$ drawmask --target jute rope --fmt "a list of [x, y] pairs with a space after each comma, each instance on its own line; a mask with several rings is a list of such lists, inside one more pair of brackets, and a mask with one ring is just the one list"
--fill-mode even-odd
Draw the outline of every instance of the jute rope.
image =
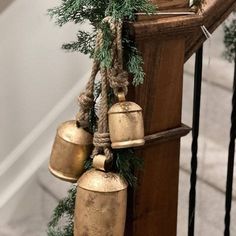
[[[86, 86], [85, 91], [82, 92], [78, 98], [78, 102], [80, 107], [80, 111], [77, 117], [77, 121], [80, 127], [87, 128], [89, 124], [89, 114], [90, 110], [94, 103], [94, 87], [96, 76], [100, 69], [100, 64], [95, 58], [93, 62], [92, 71], [89, 80]], [[102, 44], [102, 37], [103, 37], [101, 33], [98, 33], [97, 36], [96, 40], [95, 55], [97, 51]]]
[[77, 117], [77, 120], [80, 126], [84, 128], [87, 128], [89, 124], [89, 112], [94, 102], [94, 97], [93, 93], [94, 89], [94, 84], [96, 76], [99, 70], [99, 63], [96, 61], [94, 61], [92, 69], [92, 72], [88, 82], [86, 86], [86, 88], [84, 92], [82, 92], [78, 98], [78, 102], [80, 107], [80, 111]]
[[[128, 89], [127, 90], [128, 82], [128, 74], [123, 68], [123, 59], [122, 36], [122, 22], [116, 20], [111, 17], [107, 17], [103, 19], [103, 23], [108, 24], [111, 31], [113, 38], [110, 47], [111, 51], [112, 63], [110, 68], [102, 67], [95, 59], [94, 61], [91, 75], [86, 87], [85, 91], [80, 95], [78, 99], [80, 106], [81, 110], [78, 119], [79, 124], [83, 127], [88, 127], [89, 112], [94, 102], [94, 97], [93, 95], [95, 78], [99, 70], [101, 75], [101, 96], [99, 110], [98, 130], [94, 134], [93, 140], [94, 148], [92, 155], [92, 157], [99, 154], [105, 154], [107, 162], [112, 160], [111, 143], [108, 128], [108, 101], [107, 97], [108, 93], [108, 84], [112, 88], [115, 95], [118, 96], [119, 91], [123, 91], [126, 96]], [[102, 47], [104, 42], [103, 38], [103, 34], [102, 30], [99, 30], [97, 36], [96, 44], [95, 53]]]
[[113, 61], [113, 66], [109, 69], [108, 70], [108, 75], [110, 86], [113, 90], [115, 95], [118, 96], [119, 91], [123, 91], [125, 95], [127, 94], [128, 90], [128, 74], [123, 68], [123, 57], [122, 38], [122, 24], [121, 20], [116, 22], [112, 21], [108, 23], [110, 23], [111, 27], [115, 27], [116, 29], [116, 36], [114, 41], [113, 50], [114, 52], [115, 50]]
[[112, 153], [110, 147], [111, 146], [110, 141], [110, 136], [108, 130], [108, 120], [107, 115], [108, 109], [107, 94], [108, 86], [107, 76], [107, 72], [104, 68], [100, 70], [101, 76], [101, 88], [102, 86], [100, 105], [99, 117], [98, 126], [98, 130], [94, 135], [93, 140], [94, 148], [92, 156], [98, 155], [99, 153], [103, 153], [106, 157], [107, 161], [111, 161], [112, 159]]

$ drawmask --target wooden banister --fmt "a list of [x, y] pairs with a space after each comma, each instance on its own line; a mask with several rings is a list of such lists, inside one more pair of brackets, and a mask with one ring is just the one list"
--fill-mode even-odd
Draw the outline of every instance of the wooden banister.
[[[204, 22], [202, 22], [209, 31], [209, 32], [213, 33], [218, 26], [227, 18], [232, 11], [236, 9], [236, 1], [234, 0], [207, 0], [205, 5], [204, 6], [203, 11], [200, 15], [201, 18], [202, 16], [203, 21]], [[198, 27], [192, 36], [189, 35], [186, 40], [185, 60], [187, 60], [200, 46], [206, 39], [202, 33], [199, 27]]]
[[203, 24], [211, 33], [221, 24], [236, 7], [236, 0], [207, 0], [203, 8], [203, 11], [194, 15], [178, 16], [172, 16], [161, 18], [158, 16], [150, 16], [150, 21], [148, 16], [144, 17], [144, 20], [141, 19], [134, 23], [130, 23], [129, 26], [131, 34], [137, 42], [148, 38], [153, 38], [157, 37], [162, 38], [168, 36], [172, 36], [185, 35], [186, 39], [185, 54], [185, 60], [187, 60], [199, 47], [206, 39], [200, 28]]
[[[143, 109], [145, 132], [147, 142], [145, 146], [137, 150], [137, 154], [144, 158], [144, 167], [142, 171], [137, 172], [139, 183], [138, 187], [134, 191], [130, 189], [128, 197], [128, 210], [125, 236], [176, 236], [177, 220], [178, 185], [179, 169], [180, 138], [188, 133], [189, 129], [181, 124], [182, 101], [183, 67], [185, 62], [206, 39], [200, 28], [203, 24], [211, 33], [232, 12], [236, 4], [235, 0], [207, 0], [203, 13], [181, 16], [171, 16], [163, 17], [157, 16], [139, 17], [138, 21], [134, 23], [127, 23], [132, 36], [135, 41], [144, 61], [144, 70], [146, 77], [143, 85], [136, 88], [131, 88], [129, 93], [130, 99], [140, 104]], [[188, 1], [182, 0], [152, 0], [156, 3], [161, 2], [163, 7], [170, 6], [169, 11], [174, 11], [176, 6], [176, 2], [185, 4]]]

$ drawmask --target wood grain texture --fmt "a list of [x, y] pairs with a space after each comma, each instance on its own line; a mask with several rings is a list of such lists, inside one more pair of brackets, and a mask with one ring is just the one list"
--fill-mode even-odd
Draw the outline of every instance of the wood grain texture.
[[158, 37], [163, 39], [168, 37], [188, 35], [192, 32], [195, 32], [196, 28], [196, 27], [200, 27], [203, 23], [203, 18], [196, 14], [194, 15], [178, 16], [158, 18], [155, 21], [153, 16], [150, 16], [152, 20], [138, 21], [134, 23], [126, 22], [128, 23], [124, 26], [129, 28], [129, 29], [131, 36], [136, 42]]
[[151, 0], [152, 3], [158, 6], [158, 9], [163, 9], [176, 8], [174, 9], [180, 8], [184, 8], [189, 6], [189, 1], [187, 0]]
[[[216, 29], [229, 15], [233, 10], [236, 10], [236, 1], [234, 0], [226, 0], [222, 1], [212, 0], [208, 0], [201, 15], [203, 19], [203, 23], [208, 30], [209, 32], [213, 33]], [[186, 37], [186, 38], [185, 61], [187, 61], [196, 50], [207, 40], [205, 36], [203, 34], [200, 28], [201, 27], [197, 27], [193, 34]]]
[[[200, 26], [204, 25], [211, 31], [215, 29], [229, 14], [235, 8], [236, 0], [206, 0], [207, 2], [204, 8], [204, 12], [194, 15], [158, 18], [154, 19], [153, 16], [148, 20], [139, 20], [134, 23], [127, 23], [134, 41], [135, 40], [144, 60], [144, 70], [146, 74], [146, 78], [144, 84], [135, 89], [131, 88], [129, 93], [130, 99], [137, 102], [143, 109], [144, 117], [145, 135], [152, 135], [156, 133], [180, 127], [181, 123], [182, 95], [182, 87], [183, 67], [184, 63], [201, 44], [206, 38], [200, 30]], [[135, 191], [129, 188], [128, 201], [128, 210], [125, 236], [176, 236], [179, 164], [180, 136], [173, 139], [147, 145], [137, 151], [137, 154], [144, 158], [144, 169], [137, 173], [139, 184]]]
[[[151, 236], [155, 235], [162, 236], [176, 236], [177, 212], [178, 184], [179, 162], [180, 136], [174, 139], [155, 144], [146, 145], [141, 149], [137, 151], [138, 155], [144, 158], [144, 169], [137, 173], [139, 181], [139, 185], [135, 191], [129, 193], [126, 236]], [[145, 131], [146, 135], [175, 128], [181, 126], [182, 90], [182, 84], [184, 57], [185, 37], [162, 41], [157, 38], [138, 42], [138, 48], [142, 54], [144, 61], [144, 70], [146, 74], [146, 78], [144, 84], [131, 91], [131, 99], [138, 103], [143, 109]]]
[[159, 132], [149, 135], [145, 136], [145, 145], [151, 145], [166, 141], [172, 140], [178, 138], [180, 138], [188, 134], [191, 130], [191, 128], [186, 125], [182, 124], [180, 127], [174, 128]]
[[172, 17], [181, 16], [192, 15], [196, 13], [196, 9], [190, 8], [179, 8], [177, 9], [173, 9], [159, 10], [153, 14], [149, 15], [148, 15], [144, 13], [136, 13], [136, 20], [139, 21], [149, 21], [155, 20], [155, 21], [162, 18]]
[[137, 87], [134, 92], [135, 101], [143, 108], [145, 135], [153, 134], [153, 133], [181, 126], [182, 91], [183, 66], [185, 45], [184, 38], [178, 38], [161, 41], [157, 38], [146, 41], [138, 42], [138, 48], [144, 60], [144, 71], [146, 75], [146, 78], [143, 85]]
[[136, 41], [140, 41], [148, 39], [157, 37], [162, 38], [181, 36], [186, 36], [185, 61], [195, 52], [206, 39], [205, 35], [201, 32], [200, 26], [204, 25], [211, 32], [213, 32], [228, 16], [236, 7], [236, 0], [206, 0], [206, 3], [203, 8], [202, 12], [197, 13], [194, 15], [161, 17], [163, 18], [151, 16], [149, 22], [146, 15], [145, 20], [140, 19], [134, 23], [127, 23], [127, 25], [130, 29], [131, 35]]
[[179, 173], [179, 161], [180, 139], [161, 143], [157, 145], [149, 146], [138, 152], [138, 154], [144, 158], [144, 167], [142, 171], [138, 172], [137, 176], [139, 180], [139, 183], [134, 193], [128, 197], [132, 197], [132, 202], [128, 201], [129, 207], [133, 206], [133, 209], [129, 209], [127, 220], [126, 236], [151, 236], [155, 235], [162, 236], [176, 236], [177, 220], [178, 183]]

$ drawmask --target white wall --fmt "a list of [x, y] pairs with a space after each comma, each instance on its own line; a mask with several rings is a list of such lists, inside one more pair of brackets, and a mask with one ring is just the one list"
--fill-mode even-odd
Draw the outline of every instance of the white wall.
[[[16, 0], [0, 13], [0, 131], [0, 162], [5, 158], [54, 106], [63, 96], [89, 69], [89, 59], [81, 54], [75, 53], [67, 53], [60, 49], [62, 43], [70, 41], [75, 39], [78, 26], [70, 25], [60, 28], [53, 23], [47, 15], [47, 9], [57, 5], [59, 1], [53, 0]], [[75, 103], [74, 110], [76, 110], [76, 98]]]

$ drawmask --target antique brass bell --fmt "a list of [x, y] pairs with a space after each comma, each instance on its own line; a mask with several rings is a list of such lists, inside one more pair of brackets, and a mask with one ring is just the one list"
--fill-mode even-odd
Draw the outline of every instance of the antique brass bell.
[[113, 105], [108, 112], [109, 126], [110, 138], [112, 143], [111, 145], [113, 149], [127, 148], [130, 147], [141, 146], [145, 144], [144, 135], [144, 129], [142, 112], [142, 108], [134, 102], [126, 101], [125, 97], [123, 92], [118, 94], [118, 98], [119, 102]]
[[74, 119], [70, 121], [67, 121], [61, 124], [57, 130], [57, 132], [52, 150], [50, 159], [49, 168], [50, 172], [55, 176], [63, 180], [70, 182], [76, 182], [83, 172], [84, 170], [84, 162], [89, 156], [91, 152], [92, 148], [92, 135], [81, 127], [77, 128], [77, 123]]
[[[85, 235], [90, 236], [103, 236], [107, 235], [120, 236], [124, 235], [125, 222], [126, 216], [127, 194], [127, 182], [118, 174], [111, 172], [107, 172], [93, 168], [85, 173], [78, 180], [76, 200], [74, 226], [74, 236], [81, 236]], [[100, 161], [95, 161], [95, 168], [98, 162], [98, 169], [103, 166], [105, 156], [99, 155], [94, 157], [94, 159], [100, 159]]]

